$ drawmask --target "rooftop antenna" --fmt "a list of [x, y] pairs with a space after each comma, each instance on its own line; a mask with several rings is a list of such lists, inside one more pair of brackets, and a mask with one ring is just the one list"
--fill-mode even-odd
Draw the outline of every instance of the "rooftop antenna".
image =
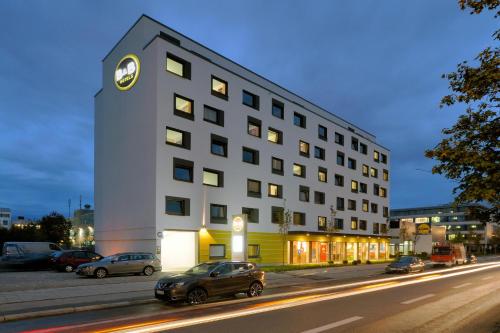
[[71, 199], [68, 199], [68, 218], [71, 218]]

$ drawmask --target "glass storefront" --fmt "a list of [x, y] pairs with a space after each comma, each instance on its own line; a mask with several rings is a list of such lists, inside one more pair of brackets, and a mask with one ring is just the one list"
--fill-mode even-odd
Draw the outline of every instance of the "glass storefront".
[[379, 259], [383, 259], [382, 260], [387, 258], [387, 247], [385, 243], [380, 243], [379, 246]]
[[349, 261], [357, 260], [357, 243], [353, 243], [349, 242], [347, 243], [346, 244], [346, 259]]
[[378, 258], [378, 243], [370, 243], [369, 246], [369, 260], [377, 260]]
[[359, 243], [359, 254], [358, 259], [362, 261], [364, 261], [368, 260], [368, 244], [366, 243]]
[[295, 264], [304, 264], [309, 263], [309, 242], [305, 241], [293, 241], [292, 244], [292, 263]]

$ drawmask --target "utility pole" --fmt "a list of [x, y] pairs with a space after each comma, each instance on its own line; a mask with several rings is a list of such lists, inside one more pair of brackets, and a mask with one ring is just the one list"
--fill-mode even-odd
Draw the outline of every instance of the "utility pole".
[[82, 196], [80, 193], [79, 202], [79, 208], [81, 211], [82, 207]]
[[68, 199], [68, 219], [71, 218], [71, 199]]

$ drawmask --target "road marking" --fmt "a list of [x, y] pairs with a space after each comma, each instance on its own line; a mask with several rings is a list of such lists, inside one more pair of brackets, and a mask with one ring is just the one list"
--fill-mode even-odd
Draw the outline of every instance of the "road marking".
[[464, 287], [470, 285], [472, 285], [472, 283], [466, 283], [452, 287], [455, 289], [463, 288]]
[[426, 295], [409, 300], [403, 302], [400, 304], [404, 304], [406, 305], [411, 304], [415, 302], [429, 298], [434, 296], [434, 294], [428, 294]]
[[343, 320], [335, 322], [322, 326], [312, 329], [301, 332], [303, 333], [317, 333], [321, 332], [344, 325], [351, 323], [358, 320], [362, 319], [364, 317], [358, 316], [352, 316], [354, 317], [347, 318]]
[[486, 280], [491, 279], [494, 277], [492, 276], [488, 276], [483, 278], [482, 279], [482, 280]]

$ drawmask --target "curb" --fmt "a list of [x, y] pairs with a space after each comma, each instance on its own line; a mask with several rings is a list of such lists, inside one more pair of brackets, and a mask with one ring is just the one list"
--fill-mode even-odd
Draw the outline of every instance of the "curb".
[[31, 312], [8, 314], [4, 315], [0, 315], [0, 322], [12, 321], [29, 319], [41, 317], [66, 314], [80, 312], [95, 310], [99, 310], [112, 308], [123, 307], [134, 305], [147, 304], [152, 303], [158, 301], [154, 299], [137, 300], [133, 301], [125, 301], [103, 304], [92, 305], [74, 306], [54, 309], [35, 311]]

